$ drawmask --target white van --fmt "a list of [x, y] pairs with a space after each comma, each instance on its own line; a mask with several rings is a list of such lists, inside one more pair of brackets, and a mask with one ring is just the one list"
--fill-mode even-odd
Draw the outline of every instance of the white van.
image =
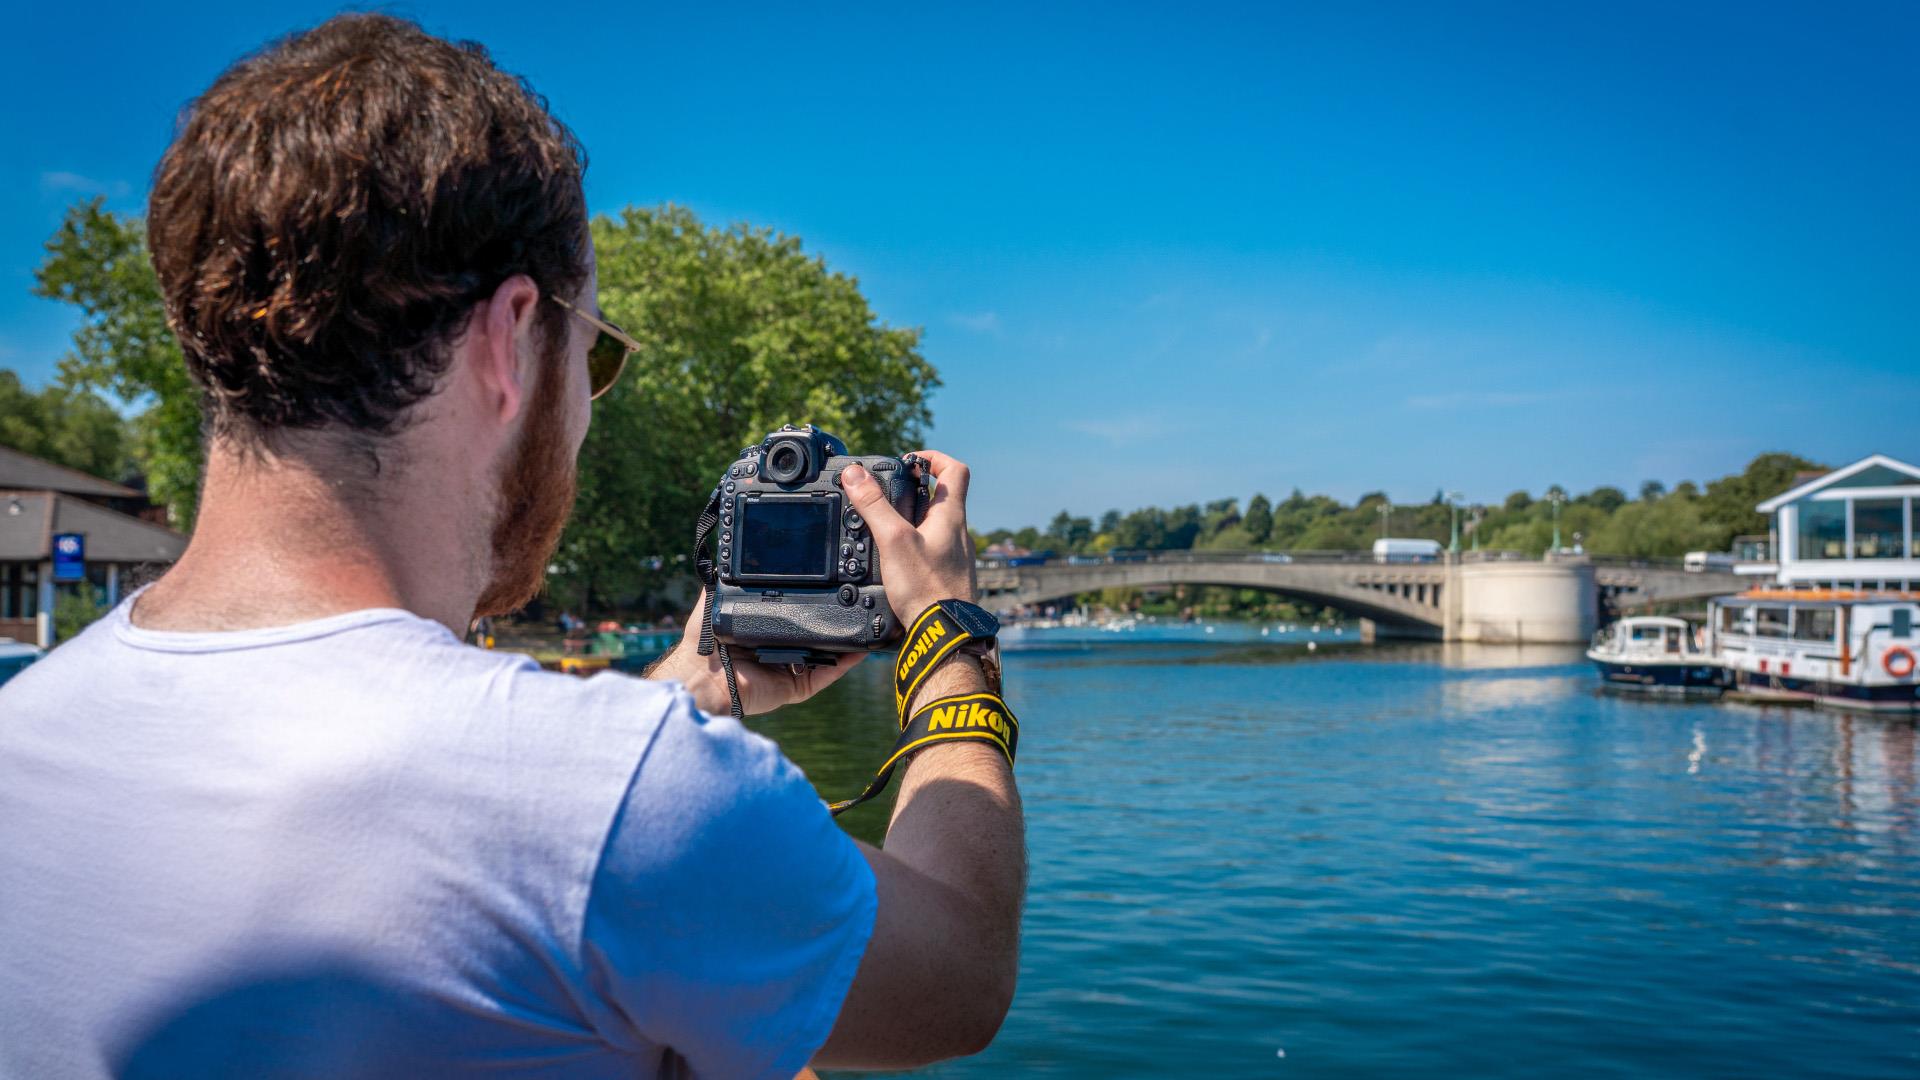
[[1376, 563], [1430, 563], [1438, 561], [1443, 547], [1438, 541], [1425, 539], [1383, 538], [1373, 542], [1373, 558]]
[[1729, 553], [1697, 551], [1686, 553], [1684, 557], [1684, 571], [1698, 573], [1711, 570], [1716, 571], [1733, 572], [1736, 562], [1735, 557]]

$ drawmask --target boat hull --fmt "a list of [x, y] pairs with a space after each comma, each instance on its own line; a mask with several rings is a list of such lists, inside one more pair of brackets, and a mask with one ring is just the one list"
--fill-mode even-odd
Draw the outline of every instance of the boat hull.
[[1609, 689], [1636, 692], [1693, 696], [1718, 696], [1727, 686], [1726, 670], [1714, 664], [1700, 661], [1670, 663], [1614, 660], [1591, 657], [1599, 671], [1604, 685]]
[[1754, 700], [1813, 703], [1835, 708], [1883, 712], [1920, 712], [1920, 685], [1910, 683], [1871, 685], [1789, 677], [1741, 670], [1734, 673], [1733, 687], [1744, 696]]

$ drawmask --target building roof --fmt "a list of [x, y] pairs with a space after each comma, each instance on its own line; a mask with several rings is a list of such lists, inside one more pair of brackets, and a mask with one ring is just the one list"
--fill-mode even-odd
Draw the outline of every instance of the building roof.
[[176, 561], [185, 548], [188, 539], [181, 533], [80, 499], [52, 491], [0, 491], [0, 562], [42, 561], [51, 557], [53, 535], [76, 532], [86, 537], [85, 561], [92, 563], [139, 563]]
[[85, 496], [119, 498], [138, 498], [140, 493], [131, 488], [0, 445], [0, 490], [36, 490], [62, 492]]
[[1874, 454], [1841, 468], [1822, 474], [1783, 493], [1757, 505], [1756, 510], [1761, 513], [1772, 513], [1787, 504], [1803, 498], [1874, 468], [1890, 471], [1903, 477], [1898, 482], [1901, 486], [1920, 485], [1920, 468], [1880, 454]]

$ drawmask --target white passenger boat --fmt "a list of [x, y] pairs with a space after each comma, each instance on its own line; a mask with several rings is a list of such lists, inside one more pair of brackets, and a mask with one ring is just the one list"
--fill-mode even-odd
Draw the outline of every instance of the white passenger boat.
[[1920, 711], [1920, 673], [1915, 670], [1920, 643], [1920, 593], [1868, 590], [1760, 589], [1712, 602], [1715, 647], [1738, 692], [1762, 700], [1800, 701], [1875, 711]]
[[1705, 645], [1704, 636], [1683, 619], [1663, 616], [1636, 616], [1620, 620], [1599, 630], [1586, 654], [1597, 666], [1607, 688], [1691, 696], [1718, 696], [1725, 687], [1726, 675]]

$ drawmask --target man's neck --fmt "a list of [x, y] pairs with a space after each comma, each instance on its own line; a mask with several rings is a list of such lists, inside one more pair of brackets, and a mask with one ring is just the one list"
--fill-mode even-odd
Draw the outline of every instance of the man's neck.
[[217, 631], [282, 626], [357, 610], [386, 607], [407, 609], [463, 635], [487, 573], [486, 528], [481, 521], [465, 522], [476, 502], [444, 492], [409, 491], [408, 476], [427, 473], [385, 463], [380, 475], [341, 482], [346, 470], [316, 466], [313, 456], [243, 452], [217, 442], [210, 449], [199, 517], [187, 550], [175, 566], [139, 598], [132, 616], [137, 625], [156, 630]]

